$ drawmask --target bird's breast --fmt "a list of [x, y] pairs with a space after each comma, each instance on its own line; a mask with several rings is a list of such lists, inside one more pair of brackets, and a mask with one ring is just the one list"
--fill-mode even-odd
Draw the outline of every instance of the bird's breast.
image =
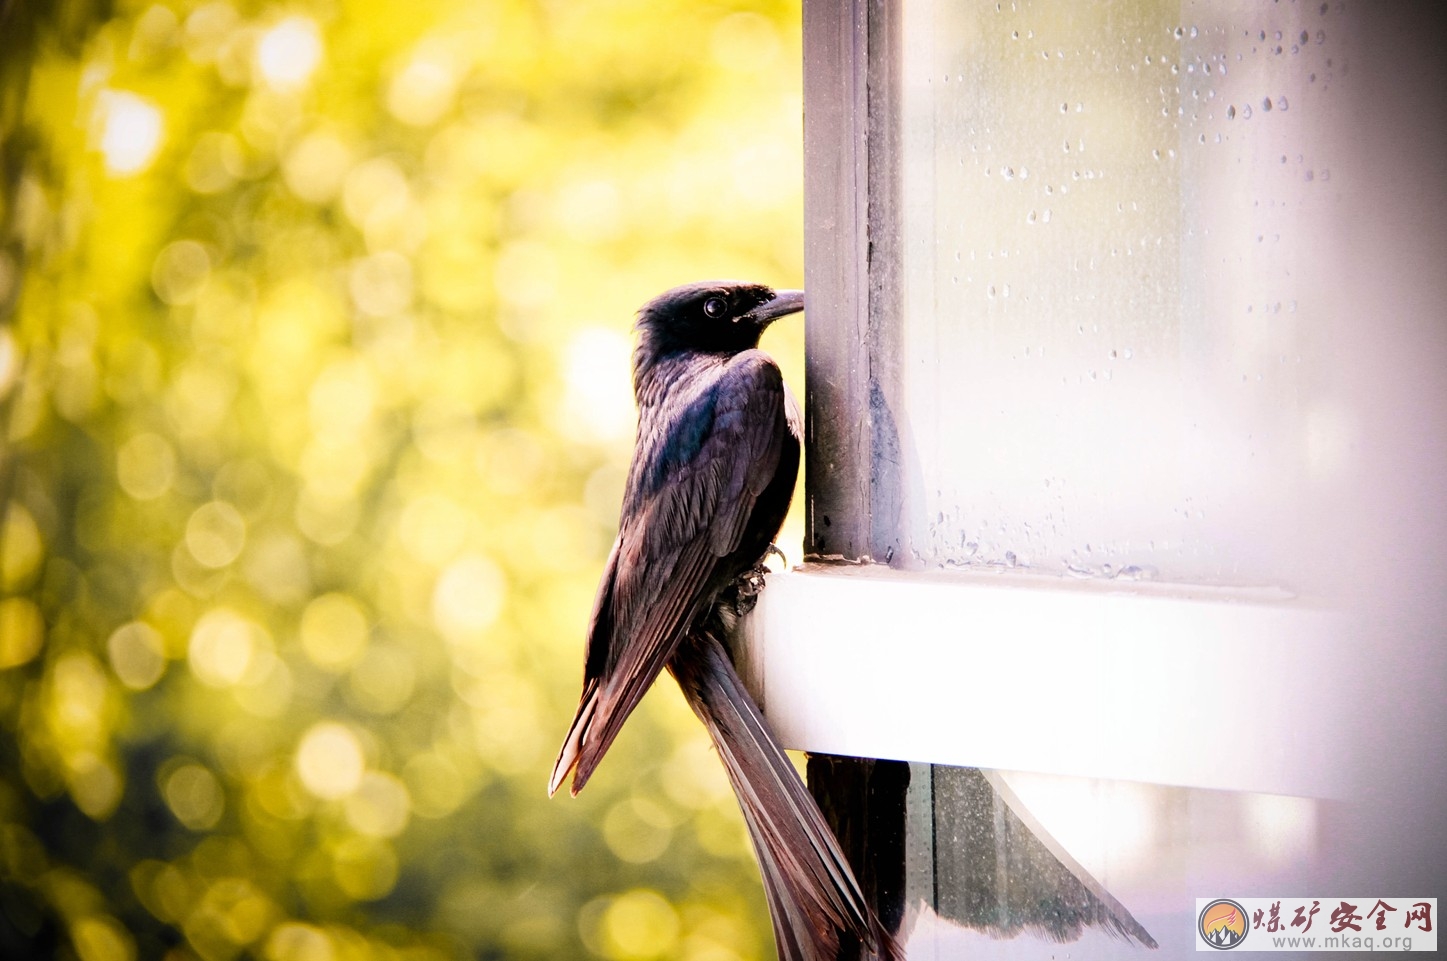
[[795, 396], [786, 383], [784, 388], [784, 398], [786, 422], [790, 433], [796, 441], [803, 442], [803, 425], [802, 412]]

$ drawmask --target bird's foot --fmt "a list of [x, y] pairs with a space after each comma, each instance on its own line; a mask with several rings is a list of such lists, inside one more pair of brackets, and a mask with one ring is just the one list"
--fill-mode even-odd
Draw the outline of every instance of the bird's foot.
[[777, 546], [771, 543], [756, 565], [740, 574], [730, 586], [729, 591], [731, 603], [736, 613], [741, 616], [749, 613], [756, 606], [758, 594], [766, 587], [766, 576], [771, 572], [765, 563], [771, 555], [778, 555], [787, 568], [788, 559]]
[[753, 609], [757, 602], [758, 595], [765, 586], [765, 576], [768, 572], [767, 568], [761, 563], [755, 567], [740, 574], [733, 583], [732, 587], [735, 597], [735, 609], [739, 615], [747, 614]]

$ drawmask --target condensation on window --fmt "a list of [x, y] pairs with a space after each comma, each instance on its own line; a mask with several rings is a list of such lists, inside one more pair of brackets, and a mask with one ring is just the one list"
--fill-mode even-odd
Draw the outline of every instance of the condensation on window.
[[901, 204], [905, 528], [914, 565], [1025, 569], [1068, 576], [1327, 590], [1331, 553], [1321, 524], [1350, 480], [1359, 430], [1332, 338], [1340, 329], [1338, 275], [1350, 235], [1339, 199], [1349, 153], [1341, 87], [1351, 79], [1340, 3], [951, 3], [916, 0], [903, 5]]

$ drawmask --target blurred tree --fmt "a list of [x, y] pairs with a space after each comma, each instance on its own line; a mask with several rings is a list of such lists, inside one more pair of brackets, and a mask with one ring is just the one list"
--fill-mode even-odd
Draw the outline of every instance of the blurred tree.
[[[633, 421], [626, 366], [632, 309], [680, 280], [726, 274], [799, 285], [801, 246], [797, 3], [643, 2], [136, 2], [0, 3], [0, 414], [6, 434], [0, 478], [0, 953], [7, 957], [263, 959], [611, 957], [754, 958], [771, 943], [755, 873], [723, 775], [671, 685], [652, 695], [589, 790], [575, 802], [544, 800], [546, 774], [575, 699], [584, 621], [615, 519]], [[769, 342], [797, 376], [802, 327]]]

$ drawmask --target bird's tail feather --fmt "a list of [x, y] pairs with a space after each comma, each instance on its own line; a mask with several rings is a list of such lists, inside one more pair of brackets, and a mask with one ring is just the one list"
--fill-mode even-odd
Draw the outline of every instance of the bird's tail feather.
[[[556, 792], [569, 773], [577, 766], [582, 749], [582, 742], [591, 722], [596, 706], [596, 683], [590, 683], [585, 688], [576, 714], [561, 748], [549, 781], [548, 792], [550, 797]], [[575, 796], [581, 790], [583, 783], [575, 779], [571, 792]]]
[[761, 870], [781, 961], [836, 961], [841, 941], [854, 938], [865, 948], [865, 958], [895, 961], [903, 954], [868, 906], [848, 863], [818, 807], [742, 683], [722, 643], [722, 630], [715, 620], [690, 635], [669, 665], [688, 701], [709, 732], [737, 795]]

